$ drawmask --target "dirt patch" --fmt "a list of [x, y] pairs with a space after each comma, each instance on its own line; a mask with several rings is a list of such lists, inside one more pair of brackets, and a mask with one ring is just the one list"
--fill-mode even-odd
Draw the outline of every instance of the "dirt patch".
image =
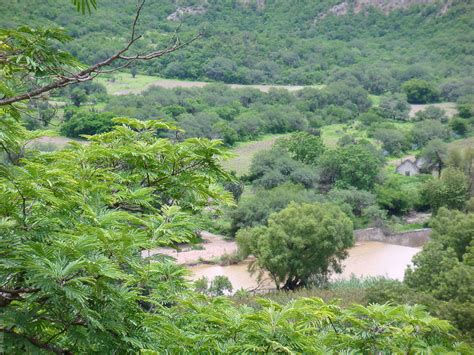
[[452, 102], [443, 102], [445, 103], [425, 104], [413, 104], [411, 105], [411, 109], [409, 115], [411, 118], [415, 117], [416, 113], [425, 109], [429, 106], [433, 106], [442, 109], [446, 111], [446, 115], [450, 118], [457, 114], [458, 112], [456, 108], [456, 104]]
[[[135, 94], [140, 93], [150, 88], [155, 87], [159, 87], [167, 89], [184, 88], [202, 88], [212, 83], [208, 82], [196, 81], [185, 81], [169, 79], [158, 79], [148, 84], [144, 85], [139, 89], [128, 89], [116, 91], [113, 95], [122, 95]], [[272, 88], [277, 89], [284, 89], [290, 91], [297, 91], [309, 87], [319, 88], [322, 86], [311, 86], [289, 85], [253, 85], [231, 84], [224, 84], [234, 89], [254, 88], [266, 93]]]
[[68, 144], [72, 142], [76, 142], [82, 144], [89, 144], [89, 142], [85, 140], [75, 139], [59, 136], [44, 136], [35, 139], [28, 143], [28, 146], [34, 148], [41, 150], [44, 148], [49, 146], [54, 148], [54, 150], [64, 149]]
[[237, 250], [237, 242], [225, 240], [223, 236], [204, 231], [201, 231], [200, 235], [204, 242], [199, 245], [204, 249], [197, 250], [191, 248], [194, 247], [190, 245], [182, 247], [178, 250], [171, 248], [158, 248], [142, 252], [142, 257], [147, 257], [159, 254], [169, 256], [174, 258], [178, 264], [189, 265], [194, 265], [206, 261], [218, 258], [225, 254], [234, 254]]

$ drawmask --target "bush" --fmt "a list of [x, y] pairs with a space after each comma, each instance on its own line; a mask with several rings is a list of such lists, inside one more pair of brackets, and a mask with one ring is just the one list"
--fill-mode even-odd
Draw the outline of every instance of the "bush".
[[388, 154], [397, 156], [409, 149], [409, 143], [407, 138], [404, 133], [397, 129], [383, 128], [378, 128], [373, 132], [373, 137], [381, 142], [383, 148]]
[[460, 117], [465, 118], [470, 118], [474, 116], [474, 94], [472, 95], [464, 96], [459, 98], [457, 102], [457, 107], [459, 114]]
[[70, 137], [76, 138], [82, 135], [92, 135], [106, 132], [111, 130], [114, 124], [111, 119], [115, 117], [114, 113], [103, 112], [105, 113], [89, 112], [77, 112], [68, 120], [63, 123], [60, 128], [61, 134]]
[[454, 118], [449, 121], [449, 127], [451, 128], [454, 133], [460, 136], [464, 136], [468, 133], [469, 129], [469, 122], [468, 120], [457, 117]]
[[449, 128], [438, 121], [432, 120], [425, 120], [427, 121], [416, 122], [411, 131], [412, 139], [413, 142], [416, 147], [422, 147], [427, 144], [431, 140], [437, 139], [444, 140], [448, 140], [451, 136], [451, 132]]
[[269, 151], [263, 151], [256, 154], [252, 160], [248, 178], [252, 182], [254, 186], [260, 186], [266, 189], [270, 189], [287, 182], [292, 182], [297, 184], [301, 184], [307, 188], [314, 187], [317, 180], [317, 176], [315, 170], [307, 166], [303, 163], [292, 158], [288, 152], [280, 147], [277, 147]]
[[404, 184], [406, 177], [400, 176], [392, 176], [382, 185], [376, 186], [377, 201], [380, 206], [389, 213], [395, 215], [402, 215], [407, 213], [419, 203], [420, 198], [420, 194], [416, 186]]
[[423, 104], [437, 102], [439, 98], [439, 92], [437, 88], [432, 84], [424, 80], [415, 79], [411, 79], [403, 84], [402, 87], [403, 91], [406, 93], [408, 102], [412, 104]]
[[294, 159], [307, 164], [316, 164], [321, 154], [324, 152], [325, 148], [321, 138], [318, 136], [305, 132], [299, 132], [297, 133], [293, 133], [290, 137], [278, 139], [275, 144], [276, 147], [280, 147], [288, 151]]
[[468, 184], [467, 178], [461, 170], [454, 168], [448, 168], [442, 171], [441, 179], [432, 179], [425, 183], [422, 189], [422, 195], [427, 204], [436, 212], [439, 208], [444, 207], [452, 209], [464, 209], [465, 206], [469, 197]]
[[357, 144], [341, 147], [335, 150], [327, 150], [321, 157], [318, 167], [319, 175], [321, 183], [331, 185], [335, 184], [339, 187], [344, 188], [351, 186], [364, 190], [370, 190], [375, 183], [378, 175], [383, 164], [383, 160], [381, 154], [372, 144], [359, 143]]

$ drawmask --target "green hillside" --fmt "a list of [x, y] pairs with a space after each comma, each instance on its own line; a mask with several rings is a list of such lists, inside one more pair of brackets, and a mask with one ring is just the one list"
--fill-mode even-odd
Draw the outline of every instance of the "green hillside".
[[[236, 83], [316, 84], [345, 78], [363, 86], [371, 93], [376, 94], [399, 88], [400, 83], [414, 77], [437, 81], [449, 78], [465, 78], [472, 75], [472, 54], [474, 49], [472, 31], [474, 25], [473, 6], [471, 1], [452, 1], [446, 7], [443, 1], [421, 4], [427, 1], [410, 1], [415, 5], [385, 13], [383, 8], [367, 7], [357, 14], [352, 13], [351, 3], [358, 5], [359, 1], [349, 1], [348, 15], [334, 16], [330, 9], [341, 1], [327, 0], [315, 2], [310, 0], [295, 1], [188, 1], [156, 0], [146, 2], [138, 28], [145, 34], [138, 45], [138, 49], [166, 42], [180, 24], [181, 37], [186, 38], [200, 31], [205, 36], [187, 48], [161, 60], [139, 64], [139, 72], [164, 77], [198, 80], [212, 80]], [[84, 62], [93, 63], [108, 56], [128, 38], [135, 5], [134, 1], [99, 1], [97, 12], [86, 16], [64, 9], [73, 6], [69, 0], [43, 1], [23, 0], [2, 6], [0, 21], [8, 27], [23, 23], [46, 25], [54, 24], [64, 27], [74, 39], [67, 48]], [[203, 13], [180, 17], [180, 21], [166, 20], [171, 13], [187, 4]]]

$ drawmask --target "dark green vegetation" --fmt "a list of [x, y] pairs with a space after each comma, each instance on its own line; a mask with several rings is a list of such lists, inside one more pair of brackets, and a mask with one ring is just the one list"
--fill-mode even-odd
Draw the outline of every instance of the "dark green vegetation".
[[474, 290], [474, 265], [473, 261], [474, 229], [474, 213], [467, 214], [442, 208], [432, 222], [433, 232], [431, 236], [432, 240], [425, 245], [422, 252], [415, 256], [413, 261], [414, 266], [406, 271], [405, 282], [385, 281], [378, 282], [368, 288], [368, 302], [385, 302], [389, 301], [399, 303], [422, 304], [429, 308], [431, 313], [439, 317], [451, 320], [468, 338], [473, 339], [474, 323], [473, 300]]
[[[83, 69], [66, 48], [86, 62], [95, 62], [118, 49], [128, 34], [134, 3], [102, 1], [94, 13], [95, 1], [73, 0], [87, 16], [65, 11], [71, 2], [21, 2], [2, 7], [2, 25], [64, 23], [77, 41], [68, 43], [63, 30], [39, 28], [0, 29], [0, 334], [7, 353], [173, 353], [196, 352], [398, 353], [443, 352], [473, 353], [471, 347], [458, 341], [472, 336], [472, 264], [473, 150], [448, 150], [447, 141], [473, 133], [473, 103], [468, 75], [469, 38], [469, 6], [458, 1], [441, 17], [437, 6], [418, 7], [386, 16], [372, 9], [366, 14], [317, 19], [305, 3], [276, 2], [259, 9], [236, 3], [209, 2], [207, 13], [182, 25], [186, 37], [203, 25], [206, 36], [185, 50], [129, 69], [134, 76], [139, 72], [243, 82], [328, 83], [323, 89], [310, 88], [294, 93], [275, 89], [266, 94], [253, 89], [231, 90], [219, 84], [201, 89], [151, 89], [139, 96], [109, 97], [102, 86], [87, 81], [106, 67]], [[256, 255], [255, 265], [271, 273], [277, 285], [291, 290], [309, 286], [326, 287], [330, 272], [337, 272], [353, 241], [353, 226], [377, 225], [389, 227], [411, 210], [435, 212], [433, 239], [418, 256], [403, 285], [389, 281], [366, 293], [378, 302], [393, 301], [401, 305], [342, 305], [304, 297], [279, 303], [264, 298], [242, 305], [220, 295], [233, 289], [224, 277], [197, 283], [204, 297], [191, 290], [184, 268], [162, 256], [148, 257], [147, 249], [194, 241], [196, 230], [221, 209], [245, 252]], [[293, 133], [254, 158], [249, 174], [240, 179], [223, 169], [220, 162], [228, 155], [223, 147], [268, 133]], [[151, 1], [136, 29], [146, 34], [134, 50], [143, 51], [170, 39], [171, 24], [159, 20], [175, 8], [171, 3]], [[440, 177], [395, 175], [386, 166], [387, 157], [398, 155], [417, 148], [424, 172], [436, 171]], [[75, 143], [61, 150], [41, 153], [29, 143], [46, 132], [38, 129], [51, 128], [73, 137], [90, 134], [87, 144]], [[458, 101], [459, 115], [450, 121], [432, 108], [409, 120], [407, 102], [431, 102], [439, 98]], [[325, 10], [333, 3], [324, 2], [311, 8]], [[329, 131], [335, 144], [324, 144]], [[368, 95], [395, 92], [376, 99]], [[387, 66], [383, 55], [390, 55], [392, 65]], [[420, 303], [430, 307], [408, 306], [404, 303]], [[372, 100], [381, 102], [379, 107], [372, 107]], [[246, 293], [239, 289], [234, 299]], [[410, 32], [409, 40], [399, 37]]]
[[[289, 2], [285, 1], [259, 1], [265, 6], [257, 6], [255, 1], [148, 1], [142, 14], [138, 29], [147, 33], [139, 44], [141, 50], [151, 44], [167, 42], [179, 23], [165, 19], [179, 7], [203, 6], [205, 13], [182, 17], [180, 31], [184, 39], [201, 30], [205, 37], [188, 48], [157, 61], [136, 64], [139, 72], [167, 77], [189, 79], [206, 79], [235, 83], [258, 83], [314, 84], [345, 78], [375, 94], [396, 90], [404, 82], [413, 78], [427, 80], [452, 78], [448, 83], [455, 85], [457, 79], [472, 77], [472, 63], [468, 57], [473, 49], [471, 32], [473, 24], [472, 13], [472, 2], [459, 0], [448, 2], [452, 5], [444, 13], [442, 1], [434, 4], [416, 5], [407, 9], [393, 11], [386, 15], [380, 9], [368, 7], [358, 14], [320, 17], [333, 6], [343, 2], [334, 0]], [[92, 16], [62, 11], [71, 4], [69, 0], [43, 1], [23, 0], [3, 6], [0, 21], [5, 27], [19, 24], [54, 25], [65, 27], [75, 39], [67, 48], [82, 61], [93, 64], [109, 55], [128, 38], [135, 5], [134, 1], [102, 0]]]

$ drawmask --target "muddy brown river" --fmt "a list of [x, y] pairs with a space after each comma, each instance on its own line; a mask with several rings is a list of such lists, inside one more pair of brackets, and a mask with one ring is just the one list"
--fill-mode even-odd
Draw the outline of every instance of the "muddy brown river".
[[[422, 249], [375, 242], [359, 242], [354, 247], [349, 250], [349, 257], [345, 260], [343, 273], [333, 276], [333, 278], [344, 279], [348, 279], [353, 275], [360, 277], [367, 277], [384, 276], [390, 278], [401, 280], [403, 279], [405, 269], [411, 262], [412, 257]], [[202, 264], [188, 267], [192, 274], [190, 278], [194, 280], [198, 279], [204, 276], [211, 280], [216, 276], [221, 275], [227, 276], [233, 285], [234, 291], [241, 288], [248, 289], [253, 289], [258, 286], [257, 277], [250, 274], [247, 270], [248, 262], [244, 262], [236, 265], [225, 266]], [[262, 288], [268, 288], [274, 286], [268, 278], [259, 286]]]

